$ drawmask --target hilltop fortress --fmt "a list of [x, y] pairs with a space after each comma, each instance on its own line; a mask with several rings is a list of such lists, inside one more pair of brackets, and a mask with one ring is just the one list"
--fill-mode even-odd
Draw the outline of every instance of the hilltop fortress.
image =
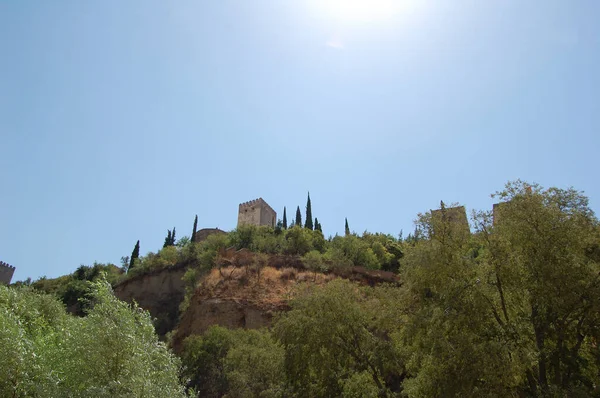
[[274, 209], [265, 202], [261, 197], [241, 204], [239, 205], [238, 220], [238, 227], [243, 224], [247, 224], [259, 226], [267, 225], [268, 226], [275, 227], [277, 220], [277, 214]]

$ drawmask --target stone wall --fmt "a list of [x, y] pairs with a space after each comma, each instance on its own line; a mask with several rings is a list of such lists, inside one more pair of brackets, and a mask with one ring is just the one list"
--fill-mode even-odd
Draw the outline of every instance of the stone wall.
[[266, 225], [274, 227], [277, 220], [277, 213], [261, 198], [253, 200], [239, 205], [238, 220], [238, 226], [243, 224], [258, 225], [256, 226]]
[[0, 262], [0, 283], [3, 284], [9, 285], [11, 282], [15, 269], [15, 267], [1, 261]]
[[226, 234], [226, 232], [220, 229], [216, 228], [204, 228], [197, 231], [196, 234], [195, 238], [195, 242], [201, 242], [205, 240], [206, 240], [209, 235], [218, 234]]

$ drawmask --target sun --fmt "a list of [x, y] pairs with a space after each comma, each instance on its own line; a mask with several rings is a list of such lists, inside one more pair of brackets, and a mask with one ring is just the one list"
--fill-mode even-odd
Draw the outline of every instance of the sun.
[[407, 6], [408, 0], [317, 0], [318, 8], [328, 17], [347, 22], [375, 22], [391, 18]]

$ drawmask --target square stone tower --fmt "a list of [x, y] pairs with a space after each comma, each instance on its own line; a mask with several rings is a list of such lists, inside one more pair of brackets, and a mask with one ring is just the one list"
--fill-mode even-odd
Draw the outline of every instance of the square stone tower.
[[260, 198], [247, 202], [239, 204], [238, 221], [238, 227], [243, 224], [247, 224], [261, 226], [265, 225], [268, 226], [275, 227], [277, 219], [277, 213], [261, 198]]
[[15, 267], [1, 261], [0, 262], [0, 284], [4, 284], [9, 285], [11, 282], [11, 280], [15, 270]]

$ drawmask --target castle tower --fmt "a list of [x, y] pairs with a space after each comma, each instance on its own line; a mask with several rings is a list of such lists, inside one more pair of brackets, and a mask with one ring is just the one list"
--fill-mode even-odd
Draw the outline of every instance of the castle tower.
[[11, 280], [15, 270], [15, 267], [1, 261], [0, 262], [0, 283], [3, 284], [9, 285], [11, 282]]
[[268, 226], [275, 227], [277, 217], [277, 213], [261, 198], [260, 198], [247, 202], [239, 204], [238, 221], [238, 227], [243, 224], [247, 224], [261, 226], [265, 225]]

